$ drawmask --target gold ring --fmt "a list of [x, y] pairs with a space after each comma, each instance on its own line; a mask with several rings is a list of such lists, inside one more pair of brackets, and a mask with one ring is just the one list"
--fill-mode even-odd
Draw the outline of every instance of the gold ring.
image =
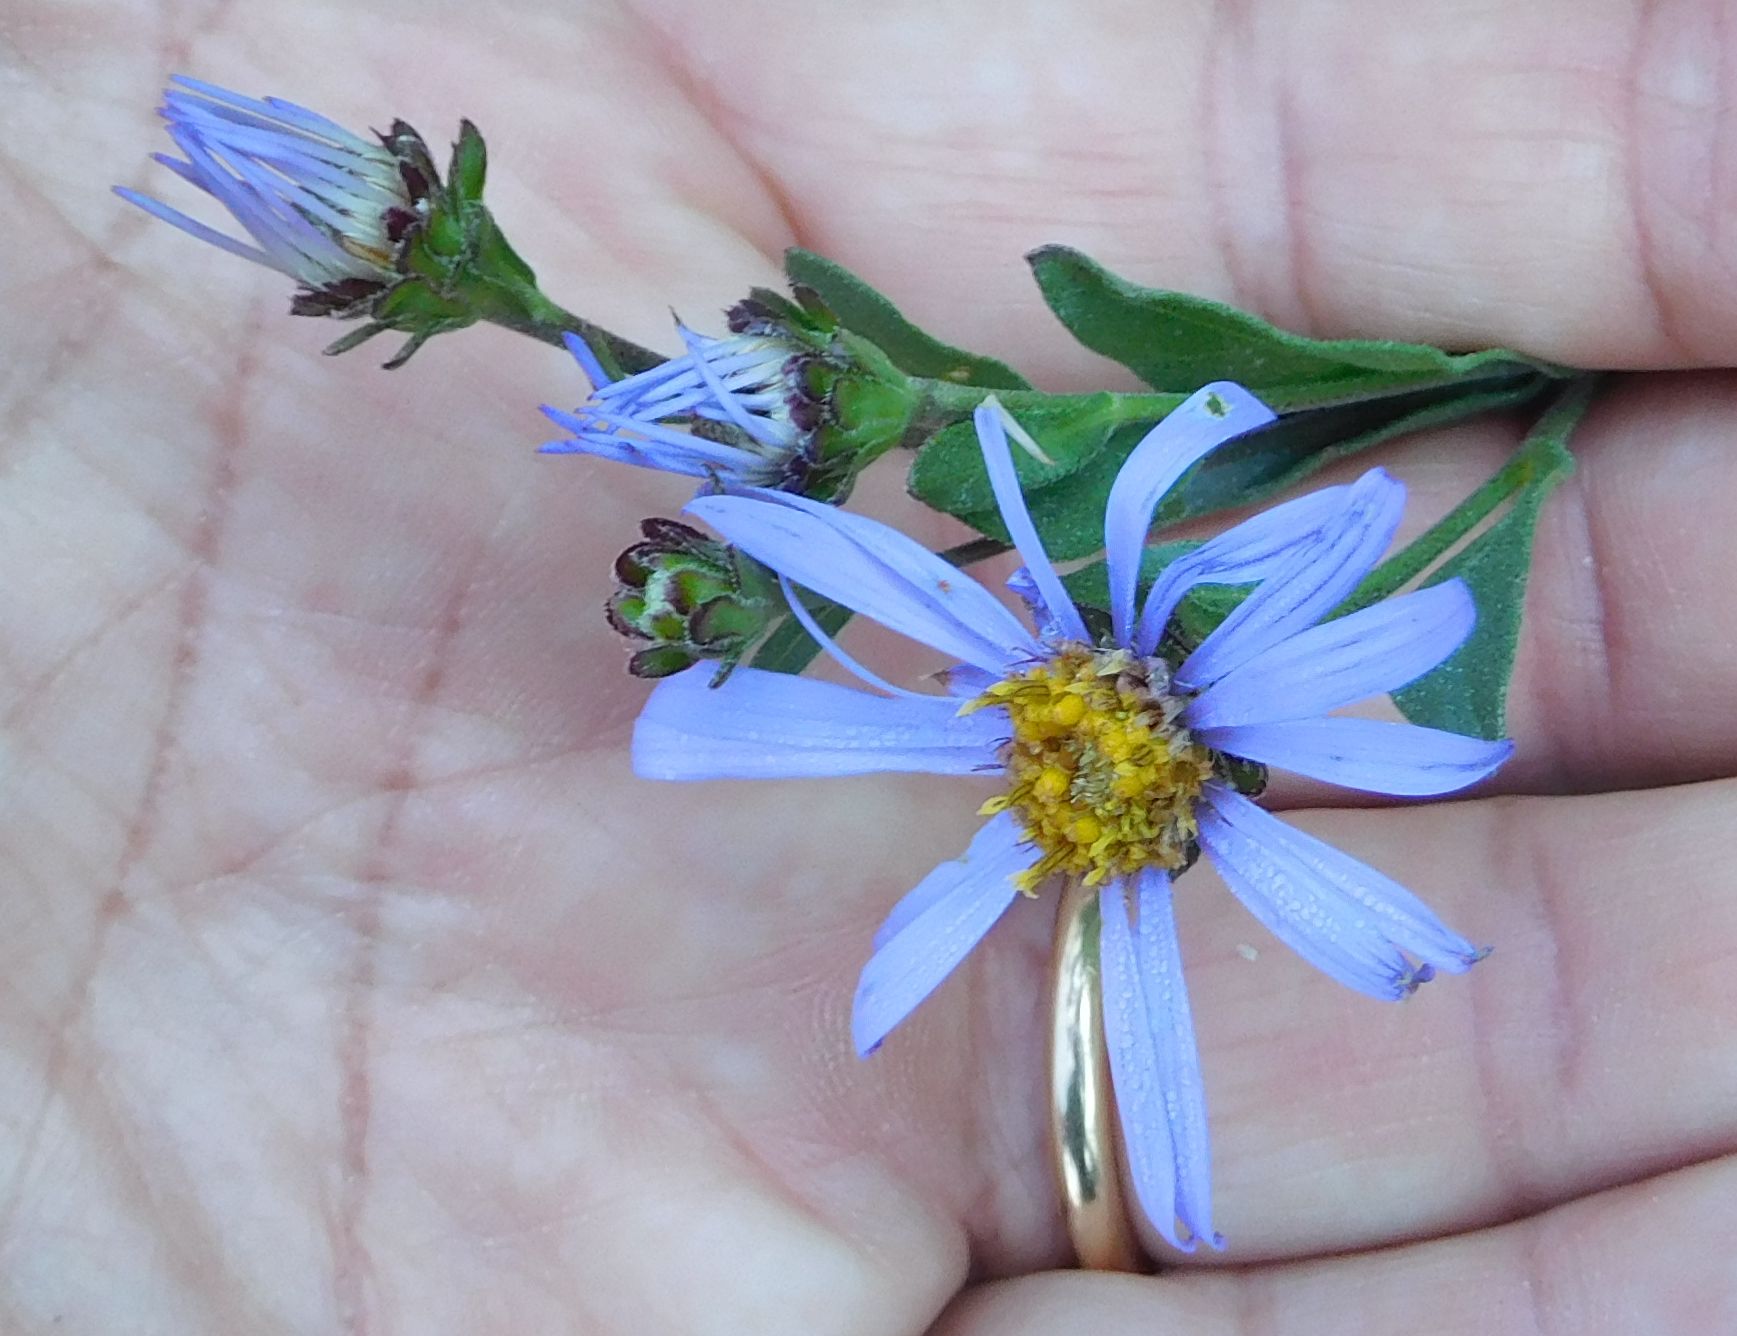
[[1102, 987], [1099, 960], [1100, 915], [1096, 890], [1070, 877], [1061, 894], [1054, 939], [1050, 1051], [1052, 1136], [1067, 1229], [1080, 1268], [1129, 1272], [1145, 1270], [1117, 1167], [1115, 1113], [1103, 1019]]

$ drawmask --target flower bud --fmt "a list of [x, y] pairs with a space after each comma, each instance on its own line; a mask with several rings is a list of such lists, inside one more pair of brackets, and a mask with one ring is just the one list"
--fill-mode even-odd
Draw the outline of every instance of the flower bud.
[[625, 550], [615, 561], [617, 587], [605, 609], [612, 627], [630, 639], [652, 643], [634, 654], [627, 665], [633, 675], [646, 678], [664, 677], [705, 659], [721, 661], [720, 678], [728, 674], [781, 610], [776, 584], [763, 566], [683, 523], [652, 517], [641, 522], [642, 541]]
[[[569, 328], [584, 324], [553, 307], [538, 292], [533, 272], [508, 244], [482, 200], [487, 154], [480, 132], [464, 121], [444, 181], [421, 135], [402, 120], [372, 142], [309, 110], [278, 98], [252, 99], [211, 84], [176, 76], [160, 110], [185, 160], [157, 154], [157, 160], [225, 206], [253, 243], [236, 239], [137, 191], [116, 187], [118, 194], [191, 235], [289, 276], [297, 285], [292, 314], [366, 320], [365, 325], [326, 348], [339, 354], [388, 329], [409, 335], [408, 341], [386, 366], [401, 366], [430, 336], [484, 320], [544, 336], [554, 318]], [[612, 357], [619, 351], [612, 335], [587, 327]]]

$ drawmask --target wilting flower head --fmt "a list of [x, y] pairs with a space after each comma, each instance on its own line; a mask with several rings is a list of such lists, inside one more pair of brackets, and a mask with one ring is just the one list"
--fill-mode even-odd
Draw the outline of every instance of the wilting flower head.
[[[842, 775], [881, 771], [1003, 775], [1006, 785], [963, 858], [940, 865], [890, 911], [856, 991], [852, 1036], [864, 1056], [932, 992], [1011, 905], [1056, 872], [1100, 887], [1102, 976], [1113, 1081], [1138, 1198], [1154, 1225], [1177, 1247], [1222, 1243], [1212, 1228], [1206, 1106], [1172, 914], [1171, 881], [1204, 849], [1234, 893], [1279, 938], [1332, 977], [1377, 999], [1402, 999], [1439, 971], [1464, 972], [1484, 954], [1388, 877], [1270, 815], [1238, 789], [1268, 765], [1369, 792], [1420, 797], [1454, 791], [1490, 774], [1511, 754], [1511, 744], [1329, 712], [1405, 685], [1445, 660], [1469, 634], [1476, 614], [1465, 584], [1451, 580], [1327, 621], [1387, 548], [1403, 511], [1404, 487], [1380, 469], [1265, 511], [1186, 553], [1137, 598], [1139, 562], [1155, 506], [1188, 469], [1220, 443], [1272, 421], [1272, 413], [1240, 387], [1222, 382], [1202, 389], [1154, 429], [1129, 456], [1108, 497], [1105, 532], [1112, 633], [1096, 642], [1043, 550], [1021, 493], [996, 407], [980, 408], [976, 423], [990, 481], [1041, 611], [1035, 635], [984, 587], [901, 534], [869, 519], [779, 493], [698, 497], [688, 507], [738, 547], [790, 580], [959, 659], [948, 696], [918, 694], [882, 681], [830, 646], [877, 693], [743, 668], [715, 691], [699, 669], [660, 682], [635, 728], [634, 761], [640, 775], [666, 779]], [[1257, 586], [1212, 633], [1174, 665], [1156, 653], [1168, 620], [1187, 590], [1200, 582]]]
[[677, 324], [688, 353], [625, 379], [611, 380], [584, 341], [569, 336], [567, 345], [595, 388], [587, 402], [571, 413], [545, 405], [542, 411], [570, 436], [543, 445], [543, 453], [592, 455], [706, 480], [725, 488], [764, 487], [836, 501], [843, 498], [860, 469], [901, 438], [914, 403], [905, 381], [874, 348], [836, 328], [827, 315], [804, 311], [768, 293], [732, 308], [728, 338], [709, 337]]
[[176, 76], [160, 110], [184, 160], [157, 153], [155, 159], [221, 203], [252, 238], [249, 245], [135, 190], [117, 187], [119, 195], [192, 235], [292, 278], [302, 287], [292, 307], [298, 315], [358, 315], [395, 280], [400, 247], [423, 220], [438, 178], [426, 146], [414, 130], [400, 121], [376, 144], [311, 111], [275, 97], [259, 101], [198, 80]]
[[[692, 477], [714, 477], [733, 485], [782, 487], [799, 467], [801, 432], [793, 420], [785, 370], [798, 350], [775, 338], [750, 333], [715, 339], [678, 326], [689, 353], [632, 376], [612, 382], [584, 341], [569, 335], [568, 347], [595, 386], [590, 399], [572, 414], [546, 405], [542, 411], [572, 436], [543, 446], [543, 453], [583, 453]], [[691, 418], [734, 426], [742, 435], [730, 443], [702, 430], [691, 432], [664, 425], [665, 421]]]

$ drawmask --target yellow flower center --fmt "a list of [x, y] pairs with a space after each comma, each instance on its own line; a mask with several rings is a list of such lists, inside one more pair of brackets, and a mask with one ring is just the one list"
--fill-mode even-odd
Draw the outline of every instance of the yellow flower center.
[[1178, 719], [1185, 702], [1168, 692], [1168, 673], [1161, 661], [1140, 659], [1122, 650], [1095, 650], [1075, 645], [1042, 664], [997, 683], [965, 706], [962, 714], [993, 705], [1007, 709], [1013, 732], [1005, 757], [1010, 790], [983, 805], [985, 816], [1012, 808], [1043, 855], [1018, 881], [1028, 895], [1053, 873], [1079, 875], [1088, 886], [1150, 866], [1173, 871], [1186, 865], [1197, 830], [1195, 808], [1203, 785], [1214, 774], [1212, 752], [1194, 739]]

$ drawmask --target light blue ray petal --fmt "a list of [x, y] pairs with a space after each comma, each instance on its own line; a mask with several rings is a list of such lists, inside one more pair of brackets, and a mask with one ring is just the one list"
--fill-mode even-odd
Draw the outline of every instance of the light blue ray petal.
[[867, 685], [886, 694], [928, 700], [934, 698], [891, 683], [862, 664], [841, 647], [835, 638], [828, 634], [803, 604], [786, 576], [778, 574], [777, 578], [792, 616], [817, 644], [835, 661]]
[[1053, 615], [1040, 589], [1026, 567], [1020, 566], [1005, 581], [1005, 587], [1024, 603], [1037, 631], [1038, 638], [1046, 644], [1066, 639], [1059, 620]]
[[116, 186], [112, 188], [116, 194], [163, 221], [199, 239], [240, 257], [282, 273], [282, 271], [265, 252], [234, 239], [158, 201], [129, 188]]
[[[374, 146], [341, 125], [298, 104], [274, 97], [264, 100], [251, 98], [224, 87], [183, 75], [173, 75], [169, 81], [211, 100], [204, 109], [209, 114], [218, 114], [230, 107], [268, 120], [289, 125], [365, 151]], [[165, 102], [193, 103], [194, 99], [187, 99], [171, 91], [166, 97]]]
[[557, 425], [573, 434], [568, 442], [552, 442], [542, 448], [545, 453], [586, 453], [643, 467], [694, 477], [718, 477], [733, 483], [749, 485], [771, 481], [776, 466], [749, 451], [653, 424], [625, 423], [631, 435], [615, 430], [618, 417], [589, 410], [574, 415], [544, 404], [542, 411]]
[[966, 881], [982, 874], [986, 866], [1011, 868], [1010, 876], [1025, 870], [1036, 858], [1036, 851], [1021, 847], [1020, 824], [1011, 812], [1004, 811], [993, 817], [978, 830], [966, 852], [960, 858], [941, 863], [895, 904], [873, 938], [874, 949], [878, 951], [897, 934]]
[[815, 592], [956, 658], [993, 672], [1003, 672], [1012, 662], [1040, 655], [1040, 648], [1013, 614], [969, 576], [899, 532], [870, 519], [790, 494], [756, 491], [748, 495], [699, 497], [686, 508], [752, 557]]
[[1456, 579], [1388, 599], [1352, 614], [1297, 632], [1226, 675], [1190, 704], [1184, 715], [1190, 726], [1204, 729], [1310, 718], [1381, 693], [1397, 690], [1440, 664], [1460, 646], [1475, 624], [1476, 607], [1464, 582]]
[[[1464, 972], [1486, 953], [1446, 927], [1420, 899], [1382, 873], [1282, 821], [1222, 784], [1212, 783], [1200, 808], [1200, 841], [1227, 883], [1256, 917], [1302, 957], [1350, 987], [1385, 1001], [1407, 996], [1437, 971]], [[1402, 952], [1424, 963], [1415, 967]]]
[[634, 771], [644, 778], [673, 781], [837, 776], [883, 772], [962, 774], [999, 771], [998, 748], [1010, 730], [1005, 713], [990, 708], [960, 718], [956, 697], [883, 697], [849, 687], [745, 667], [737, 668], [720, 687], [710, 687], [717, 665], [702, 663], [656, 684], [635, 726], [632, 746]]
[[567, 349], [591, 383], [594, 392], [612, 384], [612, 379], [586, 341], [577, 334], [569, 331], [563, 333], [563, 341]]
[[1148, 1220], [1174, 1247], [1190, 1252], [1194, 1243], [1178, 1227], [1177, 1159], [1163, 1081], [1163, 1067], [1145, 993], [1145, 982], [1130, 922], [1126, 888], [1119, 882], [1104, 886], [1099, 895], [1101, 922], [1099, 955], [1105, 1030], [1113, 1087], [1134, 1194]]
[[1294, 555], [1284, 570], [1272, 576], [1238, 605], [1184, 662], [1177, 673], [1177, 682], [1194, 689], [1209, 685], [1267, 649], [1315, 623], [1345, 600], [1390, 544], [1404, 508], [1405, 488], [1380, 468], [1370, 470], [1354, 483], [1338, 523]]
[[1134, 597], [1141, 555], [1157, 504], [1195, 462], [1220, 445], [1276, 420], [1274, 413], [1246, 390], [1232, 382], [1216, 382], [1200, 389], [1153, 428], [1134, 449], [1114, 480], [1106, 506], [1105, 523], [1106, 564], [1115, 643], [1130, 645], [1134, 620]]
[[999, 407], [986, 402], [975, 409], [974, 421], [987, 474], [1002, 518], [1050, 617], [1063, 639], [1085, 643], [1089, 639], [1083, 620], [1049, 559], [1030, 516], [1012, 458]]
[[1014, 878], [1037, 857], [1034, 851], [1013, 843], [972, 864], [947, 890], [879, 945], [860, 976], [852, 1010], [852, 1037], [859, 1056], [868, 1057], [886, 1036], [941, 984], [996, 923], [1018, 894]]
[[1341, 512], [1345, 506], [1350, 487], [1341, 485], [1322, 489], [1262, 511], [1174, 560], [1155, 578], [1142, 610], [1133, 648], [1141, 655], [1152, 655], [1167, 623], [1182, 599], [1193, 587], [1203, 584], [1247, 584], [1264, 580], [1280, 572], [1303, 545], [1315, 539], [1322, 528]]
[[1510, 741], [1489, 741], [1411, 724], [1352, 718], [1328, 717], [1195, 730], [1196, 738], [1219, 751], [1351, 789], [1396, 796], [1419, 797], [1447, 794], [1470, 786], [1497, 770], [1514, 752]]
[[1212, 1227], [1210, 1143], [1204, 1085], [1176, 930], [1170, 878], [1160, 870], [1146, 869], [1137, 874], [1135, 885], [1138, 912], [1135, 933], [1135, 958], [1141, 976], [1148, 1018], [1158, 1054], [1160, 1082], [1176, 1165], [1177, 1215], [1193, 1237], [1221, 1249], [1225, 1243]]

